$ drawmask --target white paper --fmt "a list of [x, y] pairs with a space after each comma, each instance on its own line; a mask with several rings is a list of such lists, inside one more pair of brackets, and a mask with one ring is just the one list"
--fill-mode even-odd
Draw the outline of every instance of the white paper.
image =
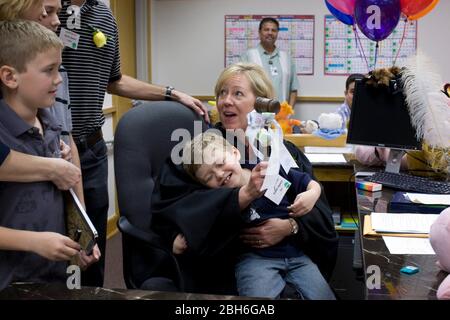
[[341, 147], [316, 147], [306, 146], [305, 148], [304, 146], [305, 153], [311, 153], [316, 154], [318, 153], [323, 154], [344, 154], [353, 153], [353, 146]]
[[371, 216], [372, 229], [378, 232], [407, 233], [429, 234], [430, 228], [433, 223], [439, 215], [435, 214], [420, 214], [398, 213], [385, 213], [373, 212]]
[[410, 193], [406, 193], [406, 195], [409, 199], [411, 201], [415, 203], [425, 204], [436, 205], [450, 205], [450, 195], [440, 194], [432, 194]]
[[273, 202], [278, 205], [279, 205], [282, 199], [288, 190], [291, 185], [291, 183], [287, 180], [280, 176], [279, 177], [278, 175], [274, 181], [273, 185], [268, 188], [264, 195]]
[[298, 166], [294, 159], [293, 159], [291, 155], [285, 146], [282, 143], [281, 148], [280, 163], [284, 170], [286, 174], [288, 174], [291, 168], [298, 168]]
[[415, 254], [430, 255], [434, 255], [435, 253], [432, 247], [428, 238], [419, 238], [397, 237], [393, 237], [383, 236], [384, 241], [391, 254]]
[[347, 163], [346, 159], [344, 158], [343, 154], [315, 154], [305, 153], [306, 157], [308, 158], [311, 163]]

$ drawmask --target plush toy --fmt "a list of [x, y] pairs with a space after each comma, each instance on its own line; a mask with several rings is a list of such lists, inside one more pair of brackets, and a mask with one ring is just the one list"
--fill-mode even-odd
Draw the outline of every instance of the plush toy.
[[370, 72], [369, 72], [368, 76], [367, 85], [373, 86], [374, 87], [378, 87], [382, 86], [389, 87], [390, 85], [390, 81], [395, 79], [400, 76], [401, 70], [399, 67], [395, 67], [388, 68], [384, 68], [376, 69]]
[[216, 102], [216, 101], [211, 100], [207, 102], [211, 107], [208, 113], [210, 120], [211, 124], [214, 125], [220, 122], [219, 114], [217, 109]]
[[[430, 232], [430, 241], [433, 248], [437, 256], [438, 260], [437, 265], [443, 270], [450, 273], [450, 208], [443, 210], [437, 219], [431, 227]], [[438, 289], [437, 294], [438, 299], [443, 299], [450, 300], [450, 275], [448, 275], [440, 285]]]
[[330, 140], [338, 137], [345, 133], [345, 130], [342, 129], [342, 118], [339, 114], [335, 113], [324, 113], [319, 116], [318, 123], [320, 128], [313, 133], [313, 134], [322, 138]]
[[324, 113], [320, 115], [318, 120], [319, 124], [319, 128], [323, 130], [325, 129], [328, 130], [338, 130], [342, 128], [342, 119], [340, 115], [336, 113]]
[[292, 107], [285, 101], [285, 102], [281, 103], [280, 110], [276, 115], [275, 118], [278, 123], [279, 123], [282, 129], [284, 134], [291, 134], [293, 131], [293, 127], [296, 126], [300, 126], [302, 121], [294, 119], [290, 119], [290, 116], [295, 113], [294, 112]]
[[302, 122], [301, 129], [301, 133], [310, 134], [319, 129], [319, 126], [317, 121], [313, 120], [307, 120], [305, 124], [305, 122]]

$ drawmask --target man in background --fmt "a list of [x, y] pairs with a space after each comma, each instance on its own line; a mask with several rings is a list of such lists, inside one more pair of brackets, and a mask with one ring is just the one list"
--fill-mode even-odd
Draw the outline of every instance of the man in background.
[[271, 79], [276, 92], [276, 98], [281, 102], [286, 101], [294, 108], [299, 88], [295, 64], [287, 52], [283, 51], [276, 47], [275, 43], [277, 39], [279, 30], [279, 23], [275, 18], [267, 17], [262, 19], [259, 25], [259, 32], [260, 44], [255, 48], [251, 48], [241, 56], [241, 61], [255, 63], [263, 67]]

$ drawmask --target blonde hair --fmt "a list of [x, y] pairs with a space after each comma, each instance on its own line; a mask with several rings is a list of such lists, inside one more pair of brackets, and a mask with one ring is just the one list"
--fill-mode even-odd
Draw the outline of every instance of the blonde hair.
[[62, 42], [55, 33], [35, 22], [18, 20], [19, 21], [0, 21], [0, 67], [6, 65], [14, 68], [20, 73], [25, 72], [27, 63], [34, 59], [39, 54], [47, 51], [53, 48], [63, 49], [63, 44]]
[[250, 63], [240, 63], [242, 62], [231, 65], [223, 70], [218, 79], [216, 83], [215, 90], [215, 95], [217, 100], [224, 83], [232, 77], [236, 75], [245, 75], [251, 84], [251, 88], [256, 97], [274, 98], [274, 91], [272, 83], [264, 69], [260, 66], [256, 64]]
[[205, 164], [205, 149], [212, 148], [211, 152], [217, 150], [225, 152], [232, 152], [233, 146], [225, 139], [220, 135], [214, 132], [214, 130], [210, 130], [196, 136], [190, 141], [186, 143], [183, 149], [182, 162], [184, 170], [193, 178], [197, 181], [196, 173], [203, 164]]
[[0, 0], [0, 21], [6, 20], [9, 21], [15, 20], [23, 18], [23, 16], [27, 10], [34, 6], [39, 6], [43, 7], [44, 0]]

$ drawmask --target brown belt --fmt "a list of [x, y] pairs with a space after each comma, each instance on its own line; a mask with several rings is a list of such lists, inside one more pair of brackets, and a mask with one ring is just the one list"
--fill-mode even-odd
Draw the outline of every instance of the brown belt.
[[86, 150], [91, 148], [98, 142], [103, 139], [102, 129], [100, 129], [86, 136], [82, 136], [79, 138], [74, 138], [75, 143], [76, 143], [78, 150], [81, 151]]

